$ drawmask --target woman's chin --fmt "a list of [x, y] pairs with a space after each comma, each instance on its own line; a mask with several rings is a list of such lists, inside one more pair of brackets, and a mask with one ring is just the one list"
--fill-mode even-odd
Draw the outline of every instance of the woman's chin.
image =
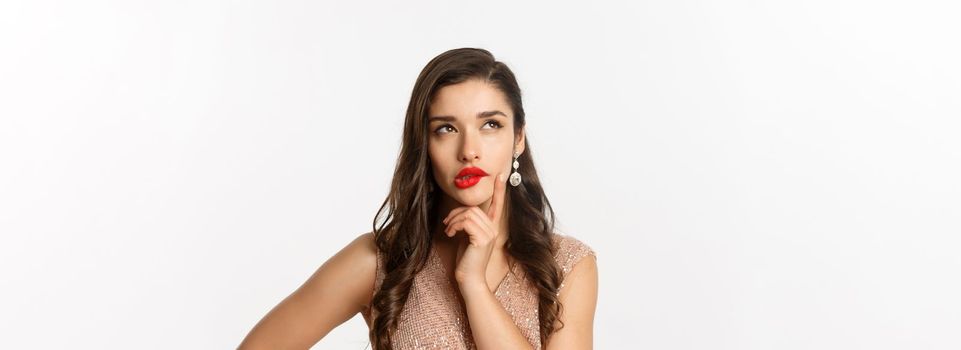
[[471, 191], [472, 187], [471, 189], [460, 190], [457, 196], [453, 197], [457, 202], [464, 206], [479, 206], [489, 199], [482, 194], [481, 191]]
[[479, 206], [490, 199], [491, 190], [483, 190], [481, 184], [477, 184], [467, 188], [460, 188], [453, 186], [445, 190], [445, 193], [456, 203], [461, 206]]

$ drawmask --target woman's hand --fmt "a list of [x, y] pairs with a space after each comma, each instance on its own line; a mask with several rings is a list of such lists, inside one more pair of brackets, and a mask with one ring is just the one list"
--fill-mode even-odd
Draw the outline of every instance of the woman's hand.
[[456, 263], [455, 278], [462, 289], [465, 285], [479, 285], [487, 288], [487, 279], [486, 274], [488, 263], [495, 247], [499, 234], [499, 223], [502, 216], [506, 185], [506, 180], [502, 173], [495, 178], [494, 191], [491, 202], [486, 213], [477, 206], [465, 206], [452, 209], [443, 222], [447, 225], [445, 232], [450, 238], [462, 230], [468, 234], [468, 244], [459, 247], [456, 257]]

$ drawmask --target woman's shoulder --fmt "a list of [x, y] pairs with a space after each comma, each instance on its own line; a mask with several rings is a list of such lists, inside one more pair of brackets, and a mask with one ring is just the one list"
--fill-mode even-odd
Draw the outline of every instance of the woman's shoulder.
[[375, 270], [379, 268], [381, 257], [381, 255], [376, 246], [375, 237], [373, 232], [368, 232], [361, 234], [356, 238], [352, 244], [356, 244], [358, 247], [358, 251], [359, 259], [362, 260], [362, 264], [369, 269]]
[[344, 246], [324, 263], [344, 273], [363, 273], [370, 272], [372, 276], [377, 266], [377, 253], [376, 246], [372, 232], [367, 232], [354, 237], [351, 242]]
[[362, 265], [372, 266], [376, 265], [376, 260], [378, 255], [374, 238], [373, 232], [368, 232], [357, 235], [343, 250], [343, 252], [349, 255], [351, 259]]
[[596, 259], [596, 253], [589, 245], [571, 235], [567, 235], [559, 233], [554, 233], [553, 240], [556, 249], [555, 258], [557, 263], [562, 269], [565, 277], [577, 263], [587, 256], [590, 256]]
[[374, 236], [372, 232], [366, 232], [357, 236], [345, 247], [338, 254], [343, 256], [341, 267], [350, 271], [348, 273], [357, 279], [363, 280], [370, 288], [365, 288], [366, 292], [363, 305], [366, 307], [372, 298], [378, 264], [379, 256], [377, 252]]

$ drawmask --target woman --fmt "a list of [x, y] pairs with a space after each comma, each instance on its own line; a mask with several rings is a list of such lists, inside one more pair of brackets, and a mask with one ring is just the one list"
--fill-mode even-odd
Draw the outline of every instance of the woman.
[[406, 115], [402, 146], [389, 194], [375, 217], [373, 231], [361, 235], [322, 265], [304, 284], [273, 309], [253, 328], [239, 347], [243, 349], [308, 349], [334, 328], [361, 312], [369, 327], [369, 337], [374, 350], [425, 348], [470, 349], [590, 349], [597, 294], [597, 267], [592, 248], [574, 238], [554, 232], [553, 211], [541, 187], [525, 135], [525, 119], [520, 90], [511, 70], [484, 49], [463, 48], [446, 51], [429, 62], [417, 78]]

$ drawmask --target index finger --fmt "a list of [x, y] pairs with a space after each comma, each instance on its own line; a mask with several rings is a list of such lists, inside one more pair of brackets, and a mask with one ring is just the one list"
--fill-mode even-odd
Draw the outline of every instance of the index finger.
[[491, 204], [488, 209], [488, 217], [496, 224], [501, 215], [501, 208], [502, 208], [505, 195], [506, 181], [503, 177], [505, 176], [501, 172], [496, 178], [494, 186], [494, 191]]

